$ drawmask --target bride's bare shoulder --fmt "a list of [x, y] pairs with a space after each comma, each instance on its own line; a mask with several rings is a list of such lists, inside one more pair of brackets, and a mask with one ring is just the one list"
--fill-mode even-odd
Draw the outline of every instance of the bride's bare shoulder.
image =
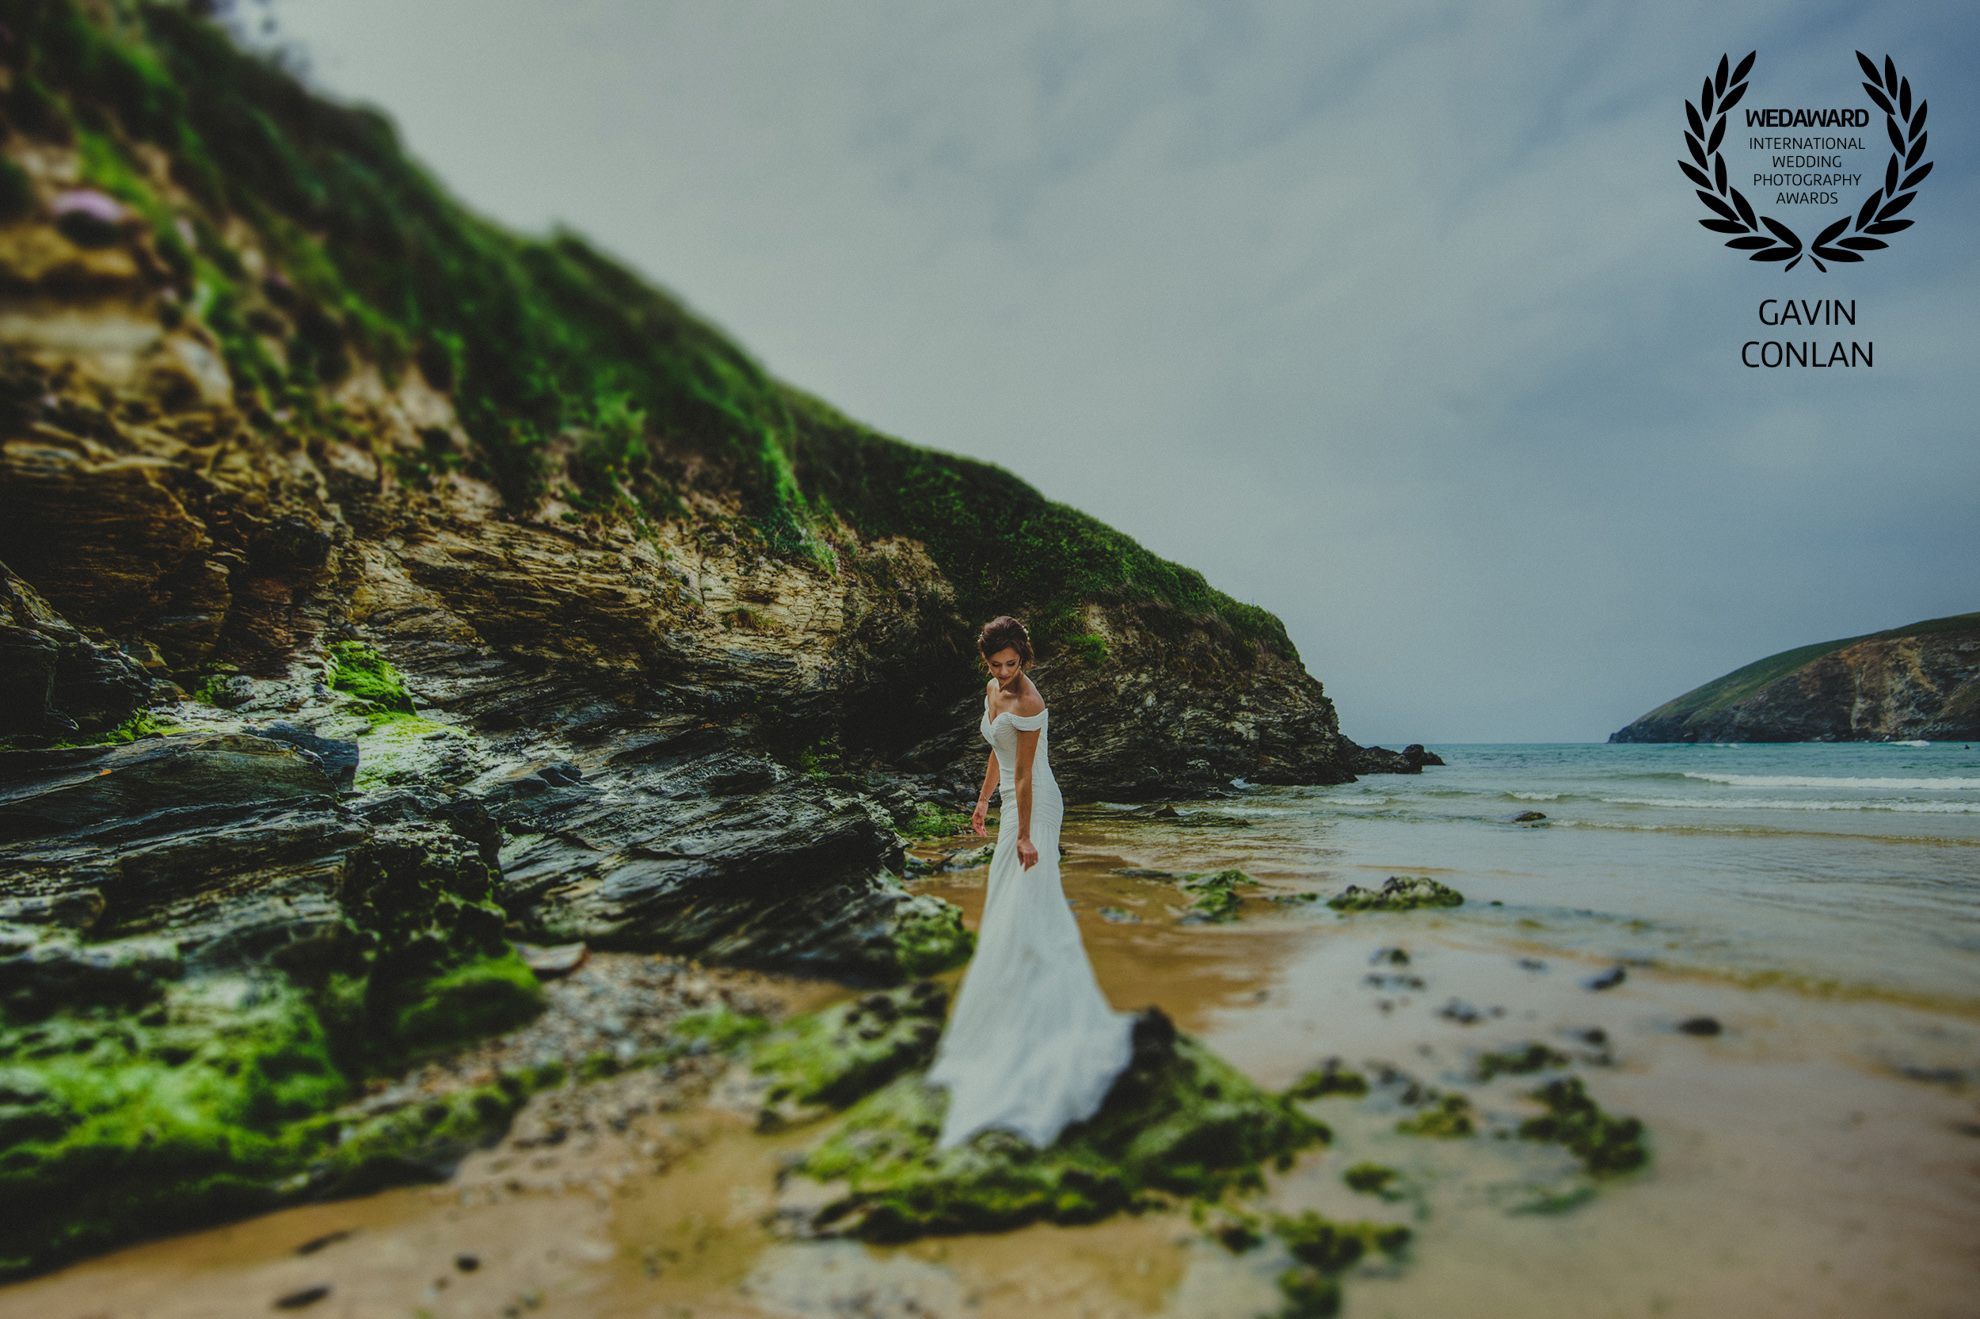
[[1032, 717], [1047, 709], [1042, 696], [1028, 676], [1024, 679], [1023, 688], [1015, 713], [1022, 717]]

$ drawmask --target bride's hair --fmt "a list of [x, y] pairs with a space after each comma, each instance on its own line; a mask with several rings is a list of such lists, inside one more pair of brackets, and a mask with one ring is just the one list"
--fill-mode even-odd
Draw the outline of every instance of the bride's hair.
[[1028, 666], [1034, 661], [1034, 654], [1025, 628], [1015, 617], [999, 616], [982, 627], [979, 639], [979, 650], [986, 659], [1007, 648], [1016, 651], [1022, 664]]

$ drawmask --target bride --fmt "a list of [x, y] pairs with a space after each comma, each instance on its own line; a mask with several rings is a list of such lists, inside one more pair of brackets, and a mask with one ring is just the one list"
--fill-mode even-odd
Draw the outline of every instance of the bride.
[[1048, 709], [1024, 670], [1034, 658], [1024, 627], [1005, 615], [984, 626], [978, 644], [990, 671], [980, 729], [991, 750], [971, 825], [982, 837], [992, 787], [1000, 790], [1002, 808], [976, 955], [969, 966], [928, 1080], [947, 1089], [950, 1098], [938, 1147], [955, 1147], [988, 1128], [1012, 1130], [1040, 1148], [1051, 1146], [1065, 1126], [1096, 1113], [1112, 1083], [1130, 1060], [1132, 1015], [1112, 1011], [1097, 983], [1061, 888], [1057, 851], [1064, 804], [1049, 764]]

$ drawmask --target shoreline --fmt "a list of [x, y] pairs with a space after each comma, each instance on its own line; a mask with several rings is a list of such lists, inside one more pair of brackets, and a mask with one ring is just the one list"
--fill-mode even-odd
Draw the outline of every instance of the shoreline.
[[[1270, 903], [1268, 896], [1384, 867], [1341, 839], [1276, 874], [1263, 867], [1234, 924], [1178, 925], [1187, 898], [1170, 884], [1112, 872], [1232, 861], [1231, 837], [1256, 856], [1290, 840], [1245, 829], [1226, 833], [1082, 811], [1068, 821], [1067, 889], [1104, 986], [1123, 1009], [1154, 1000], [1261, 1084], [1283, 1086], [1330, 1054], [1472, 1093], [1482, 1115], [1521, 1113], [1520, 1081], [1476, 1087], [1467, 1059], [1529, 1038], [1589, 1054], [1562, 1031], [1603, 1025], [1614, 1063], [1576, 1065], [1601, 1103], [1648, 1121], [1653, 1164], [1554, 1214], [1509, 1213], [1501, 1187], [1532, 1184], [1543, 1148], [1491, 1140], [1431, 1141], [1394, 1135], [1398, 1088], [1378, 1085], [1366, 1099], [1324, 1098], [1306, 1107], [1336, 1130], [1336, 1143], [1272, 1177], [1263, 1204], [1365, 1219], [1385, 1206], [1341, 1185], [1342, 1170], [1371, 1157], [1402, 1170], [1415, 1188], [1400, 1205], [1419, 1238], [1402, 1266], [1367, 1264], [1346, 1277], [1349, 1306], [1429, 1314], [1493, 1298], [1510, 1313], [1577, 1315], [1572, 1298], [1623, 1290], [1664, 1298], [1666, 1313], [1821, 1314], [1837, 1295], [1878, 1296], [1882, 1313], [1937, 1316], [1975, 1273], [1934, 1198], [1957, 1191], [1957, 1158], [1980, 1130], [1968, 1080], [1936, 1080], [1931, 1057], [1875, 1059], [1869, 1049], [1950, 1029], [1975, 1044], [1967, 1019], [1877, 999], [1839, 999], [1632, 964], [1617, 988], [1591, 992], [1582, 982], [1614, 962], [1613, 952], [1559, 942], [1567, 928], [1531, 930], [1480, 895], [1459, 910], [1338, 918], [1313, 905]], [[663, 1117], [686, 1134], [666, 1174], [643, 1169], [604, 1189], [501, 1191], [496, 1203], [463, 1205], [459, 1192], [486, 1186], [465, 1168], [456, 1182], [301, 1209], [171, 1242], [154, 1242], [0, 1290], [0, 1314], [88, 1293], [116, 1316], [115, 1287], [154, 1288], [214, 1305], [210, 1313], [265, 1313], [276, 1279], [370, 1277], [379, 1309], [355, 1281], [339, 1293], [355, 1316], [421, 1304], [440, 1317], [530, 1293], [600, 1316], [678, 1304], [701, 1314], [797, 1314], [790, 1276], [933, 1305], [975, 1295], [977, 1314], [1074, 1314], [1096, 1305], [1126, 1313], [1218, 1314], [1215, 1304], [1277, 1304], [1265, 1255], [1230, 1256], [1180, 1214], [1130, 1216], [1083, 1228], [1031, 1227], [994, 1238], [938, 1238], [907, 1247], [781, 1242], [760, 1226], [781, 1161], [823, 1136], [830, 1123], [764, 1137], [693, 1108]], [[524, 1242], [540, 1230], [556, 1241], [508, 1275], [489, 1263], [437, 1290], [379, 1254], [431, 1240], [428, 1259], [470, 1236]], [[265, 1243], [259, 1263], [241, 1257], [207, 1282], [167, 1283], [176, 1264], [251, 1238]], [[1402, 945], [1425, 989], [1387, 993], [1364, 985], [1375, 950]], [[365, 1230], [308, 1258], [289, 1255], [301, 1229], [333, 1223], [340, 1204]], [[1035, 1300], [1000, 1272], [1019, 1256], [1080, 1283]], [[962, 903], [973, 925], [984, 872], [967, 869], [910, 884]], [[1688, 1252], [1703, 1265], [1683, 1287], [1634, 1263]], [[1872, 1257], [1888, 1247], [1904, 1260], [1905, 1294], [1890, 1291]], [[1711, 1253], [1717, 1223], [1751, 1244], [1729, 1259]], [[1479, 895], [1511, 880], [1430, 870]], [[1705, 1014], [1724, 1030], [1705, 1040], [1675, 1030], [1676, 1022]], [[1845, 1227], [1853, 1206], [1878, 1205], [1876, 1229]], [[1454, 998], [1480, 1010], [1470, 1023], [1439, 1013]], [[1111, 1253], [1128, 1263], [1110, 1271], [1081, 1263]]]

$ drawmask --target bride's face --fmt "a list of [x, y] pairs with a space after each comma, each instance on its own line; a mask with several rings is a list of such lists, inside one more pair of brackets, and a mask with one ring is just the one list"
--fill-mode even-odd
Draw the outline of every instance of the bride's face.
[[992, 676], [1002, 687], [1007, 689], [1017, 682], [1022, 673], [1023, 666], [1015, 648], [1007, 647], [987, 657], [986, 663]]

